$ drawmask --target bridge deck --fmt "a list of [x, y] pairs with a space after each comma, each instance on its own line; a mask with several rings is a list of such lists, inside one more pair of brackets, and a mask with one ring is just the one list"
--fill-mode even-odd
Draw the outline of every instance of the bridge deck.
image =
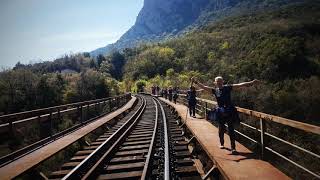
[[58, 152], [62, 150], [73, 143], [77, 141], [94, 130], [132, 107], [137, 97], [132, 97], [132, 99], [125, 105], [119, 109], [103, 117], [98, 119], [79, 129], [73, 132], [68, 135], [57, 140], [44, 146], [33, 152], [14, 161], [0, 168], [0, 179], [11, 179], [26, 171], [31, 168], [36, 166], [44, 160], [49, 158]]
[[[254, 158], [253, 152], [248, 149], [244, 146], [238, 142], [236, 142], [236, 149], [240, 153], [236, 155], [232, 155], [230, 151], [226, 149], [219, 149], [219, 144], [218, 129], [209, 122], [203, 119], [193, 118], [188, 115], [186, 116], [187, 111], [187, 107], [183, 105], [179, 104], [175, 104], [163, 98], [160, 98], [161, 100], [174, 107], [183, 120], [183, 121], [187, 120], [186, 124], [188, 128], [191, 132], [196, 138], [211, 159], [217, 166], [219, 170], [226, 179], [280, 179], [278, 180], [291, 179], [269, 163], [259, 159]], [[225, 145], [227, 148], [230, 147], [230, 140], [227, 134], [225, 134]]]

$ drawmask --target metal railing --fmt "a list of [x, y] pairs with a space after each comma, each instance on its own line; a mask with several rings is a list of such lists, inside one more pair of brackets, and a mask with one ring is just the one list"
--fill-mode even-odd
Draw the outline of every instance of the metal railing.
[[[249, 136], [242, 132], [235, 130], [236, 133], [254, 143], [260, 147], [260, 155], [262, 159], [264, 159], [266, 151], [270, 152], [297, 167], [301, 169], [316, 178], [320, 178], [319, 170], [320, 166], [315, 170], [311, 170], [300, 163], [297, 162], [270, 147], [269, 148], [270, 144], [266, 143], [266, 138], [269, 138], [273, 140], [276, 140], [284, 144], [311, 156], [316, 162], [320, 162], [320, 155], [296, 144], [288, 141], [273, 134], [266, 131], [266, 122], [277, 123], [277, 127], [280, 124], [284, 126], [296, 129], [301, 130], [312, 135], [317, 136], [316, 139], [315, 146], [319, 146], [316, 141], [320, 142], [320, 127], [313, 125], [296, 121], [281, 117], [247, 109], [239, 107], [235, 107], [240, 115], [244, 115], [249, 117], [253, 119], [259, 124], [257, 128], [244, 122], [240, 122], [240, 126], [250, 129], [260, 134], [259, 140], [255, 140], [255, 138]], [[197, 98], [197, 102], [196, 111], [200, 114], [206, 116], [208, 111], [212, 109], [208, 106], [215, 107], [218, 105], [215, 101], [205, 99]], [[187, 103], [186, 95], [182, 94], [179, 94], [178, 101], [186, 105]]]
[[[41, 132], [33, 132], [35, 133], [39, 133], [39, 137], [34, 141], [24, 146], [19, 148], [8, 154], [0, 157], [0, 166], [2, 166], [9, 162], [22, 156], [29, 152], [34, 150], [75, 130], [85, 125], [93, 120], [98, 118], [122, 106], [126, 103], [131, 99], [131, 94], [129, 93], [123, 95], [93, 100], [74, 103], [28, 111], [5, 115], [0, 116], [0, 133], [5, 134], [9, 134], [10, 139], [8, 139], [9, 141], [15, 137], [18, 130], [23, 129], [26, 131], [30, 131], [31, 127], [35, 125], [39, 127], [38, 131], [45, 131], [45, 135], [41, 135]], [[72, 126], [62, 130], [58, 131], [55, 129], [54, 124], [57, 119], [61, 123], [64, 116], [73, 116], [74, 121]], [[94, 111], [93, 115], [89, 115], [91, 111]], [[45, 127], [41, 127], [45, 125]]]

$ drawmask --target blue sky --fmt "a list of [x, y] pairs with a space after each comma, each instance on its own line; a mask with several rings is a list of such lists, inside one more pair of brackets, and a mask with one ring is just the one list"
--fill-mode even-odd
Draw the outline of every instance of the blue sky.
[[72, 53], [90, 51], [114, 42], [133, 25], [137, 16], [143, 5], [143, 0], [0, 0], [0, 67], [12, 67], [19, 61], [23, 63], [36, 62], [40, 60], [51, 60], [67, 53]]

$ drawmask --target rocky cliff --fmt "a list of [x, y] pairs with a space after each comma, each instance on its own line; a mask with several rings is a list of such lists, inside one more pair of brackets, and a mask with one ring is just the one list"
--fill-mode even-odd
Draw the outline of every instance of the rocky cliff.
[[172, 37], [203, 25], [210, 21], [211, 21], [245, 11], [256, 11], [263, 8], [275, 8], [282, 5], [299, 1], [300, 0], [280, 0], [276, 1], [268, 0], [145, 0], [144, 5], [139, 14], [134, 25], [115, 43], [98, 49], [91, 52], [91, 55], [106, 54], [114, 49], [120, 50], [127, 47], [131, 47], [143, 42], [152, 42], [161, 40]]

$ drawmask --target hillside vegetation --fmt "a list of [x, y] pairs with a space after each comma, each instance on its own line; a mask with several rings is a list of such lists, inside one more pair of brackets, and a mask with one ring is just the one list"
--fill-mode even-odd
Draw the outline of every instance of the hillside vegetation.
[[263, 85], [257, 88], [251, 88], [247, 91], [234, 94], [234, 99], [237, 105], [260, 111], [298, 120], [319, 124], [316, 120], [320, 117], [319, 109], [320, 103], [320, 2], [308, 2], [303, 4], [291, 5], [276, 11], [270, 10], [256, 14], [247, 14], [235, 17], [229, 17], [200, 29], [183, 37], [166, 41], [162, 43], [142, 46], [134, 50], [135, 54], [129, 57], [124, 69], [124, 84], [131, 85], [142, 79], [146, 81], [148, 87], [155, 83], [163, 87], [178, 85], [182, 88], [188, 88], [188, 78], [197, 74], [208, 86], [212, 83], [211, 79], [218, 75], [222, 75], [227, 83], [235, 83], [256, 78], [265, 81]]
[[69, 55], [58, 59], [53, 62], [44, 62], [31, 65], [26, 65], [19, 63], [11, 70], [4, 70], [0, 72], [0, 115], [5, 114], [41, 108], [69, 103], [95, 99], [107, 97], [119, 94], [119, 88], [118, 83], [110, 74], [98, 72], [98, 70], [102, 63], [104, 57], [99, 56], [97, 61], [87, 55], [89, 54], [77, 54], [75, 55]]

